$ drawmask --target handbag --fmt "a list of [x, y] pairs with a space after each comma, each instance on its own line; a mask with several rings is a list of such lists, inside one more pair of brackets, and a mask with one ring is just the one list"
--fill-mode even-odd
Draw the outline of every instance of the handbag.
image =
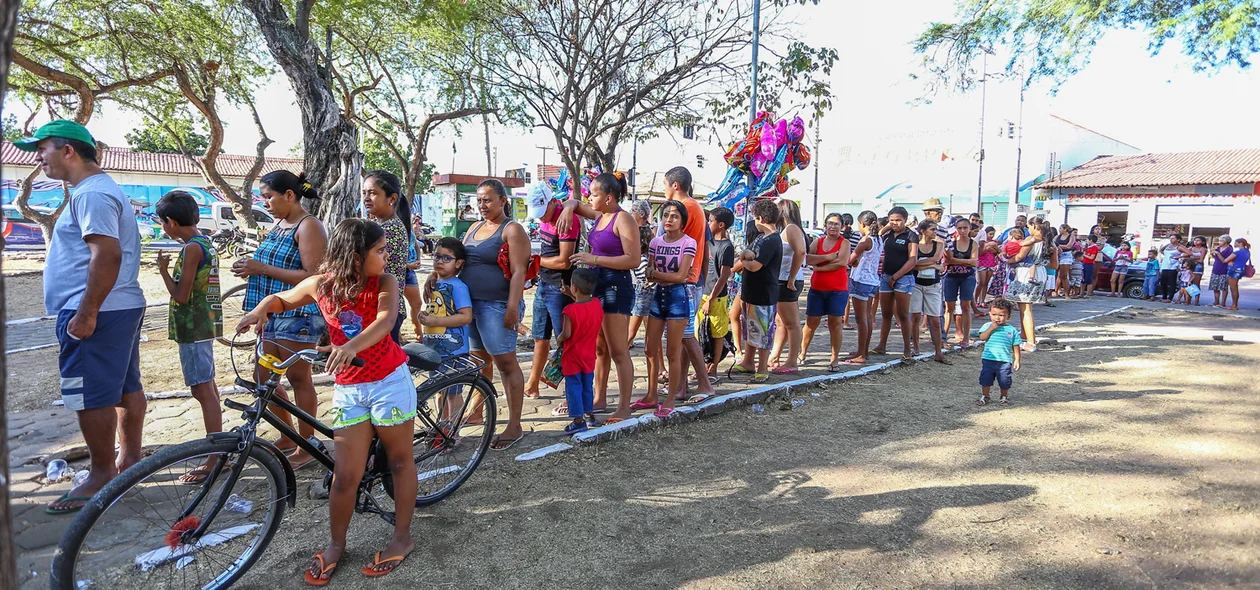
[[[540, 267], [540, 255], [531, 253], [527, 261], [524, 289], [529, 289], [537, 284]], [[511, 270], [509, 246], [508, 242], [504, 240], [500, 248], [497, 259], [498, 264], [503, 272], [505, 277], [510, 281], [512, 277]]]

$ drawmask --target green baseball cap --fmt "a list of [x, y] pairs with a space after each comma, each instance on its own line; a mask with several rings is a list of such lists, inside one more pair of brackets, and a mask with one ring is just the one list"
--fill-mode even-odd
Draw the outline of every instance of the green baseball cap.
[[23, 151], [32, 152], [36, 151], [38, 143], [44, 139], [56, 137], [81, 141], [92, 146], [96, 145], [95, 141], [87, 129], [83, 126], [73, 121], [67, 120], [54, 120], [42, 126], [31, 136], [14, 142], [14, 146]]

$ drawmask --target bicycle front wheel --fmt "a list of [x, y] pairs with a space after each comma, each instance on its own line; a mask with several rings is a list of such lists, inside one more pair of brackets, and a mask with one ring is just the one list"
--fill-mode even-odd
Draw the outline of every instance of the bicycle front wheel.
[[[246, 458], [237, 452], [238, 440], [205, 438], [164, 449], [134, 465], [105, 486], [84, 507], [66, 531], [53, 558], [51, 586], [54, 590], [76, 590], [81, 588], [130, 590], [228, 588], [255, 563], [281, 524], [289, 491], [281, 462], [261, 446], [255, 446]], [[225, 490], [230, 471], [224, 469], [211, 485], [208, 480], [191, 484], [180, 481], [211, 461], [216, 465], [232, 465], [244, 462], [240, 476], [231, 490]], [[192, 540], [187, 533], [203, 521], [223, 493], [230, 494], [228, 503], [211, 521], [200, 538]]]
[[240, 284], [223, 293], [221, 297], [223, 333], [225, 335], [215, 338], [218, 342], [226, 346], [238, 348], [253, 348], [256, 343], [257, 335], [252, 331], [237, 335], [234, 342], [231, 338], [236, 332], [237, 326], [240, 320], [249, 310], [244, 307], [247, 284]]
[[[416, 466], [418, 483], [416, 507], [423, 507], [443, 500], [467, 481], [485, 456], [495, 430], [496, 412], [494, 386], [478, 374], [465, 376], [441, 389], [422, 394], [418, 401], [417, 416], [414, 421], [413, 453]], [[392, 500], [394, 496], [393, 479], [387, 472], [382, 479], [383, 488]]]

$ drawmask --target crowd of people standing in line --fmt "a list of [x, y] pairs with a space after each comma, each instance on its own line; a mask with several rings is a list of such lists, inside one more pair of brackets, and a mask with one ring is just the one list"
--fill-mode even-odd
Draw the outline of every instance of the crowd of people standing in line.
[[[332, 409], [337, 457], [365, 457], [373, 435], [384, 442], [396, 483], [397, 506], [416, 493], [410, 442], [417, 402], [403, 349], [402, 327], [409, 318], [421, 339], [447, 357], [470, 354], [484, 360], [487, 379], [497, 369], [508, 404], [508, 421], [491, 445], [505, 451], [526, 436], [521, 424], [524, 398], [539, 396], [540, 372], [555, 337], [561, 344], [567, 401], [553, 413], [571, 418], [567, 434], [626, 419], [642, 409], [667, 418], [679, 403], [699, 404], [714, 397], [718, 363], [729, 351], [738, 357], [731, 371], [751, 375], [751, 383], [797, 373], [825, 317], [830, 341], [829, 371], [839, 371], [886, 353], [892, 326], [900, 326], [903, 359], [918, 354], [921, 326], [926, 326], [937, 362], [949, 364], [942, 347], [952, 336], [965, 346], [974, 336], [986, 341], [982, 404], [996, 381], [1004, 403], [1021, 354], [1037, 351], [1032, 305], [1049, 302], [1048, 295], [1089, 297], [1103, 242], [1099, 226], [1081, 241], [1074, 230], [1021, 216], [999, 235], [976, 214], [953, 219], [935, 198], [923, 203], [924, 219], [913, 226], [907, 209], [893, 206], [885, 216], [828, 214], [823, 235], [811, 239], [793, 200], [759, 200], [752, 204], [744, 244], [734, 244], [735, 214], [722, 206], [706, 212], [694, 197], [690, 171], [678, 166], [666, 172], [665, 203], [654, 213], [643, 201], [623, 210], [629, 187], [622, 173], [604, 173], [592, 180], [589, 200], [555, 198], [545, 189], [530, 192], [527, 214], [540, 222], [541, 251], [533, 310], [534, 363], [528, 381], [516, 359], [532, 256], [526, 228], [511, 219], [508, 192], [500, 180], [488, 179], [476, 188], [477, 221], [462, 238], [439, 239], [433, 253], [433, 273], [421, 280], [410, 204], [396, 175], [371, 170], [362, 181], [363, 219], [346, 219], [331, 232], [310, 212], [320, 195], [301, 175], [276, 170], [259, 180], [263, 204], [277, 221], [252, 256], [232, 262], [230, 272], [247, 280], [246, 315], [237, 327], [262, 333], [265, 352], [286, 360], [292, 351], [314, 347], [327, 336], [328, 369], [336, 376]], [[139, 375], [139, 336], [146, 303], [138, 282], [140, 244], [130, 204], [116, 183], [100, 169], [89, 131], [73, 122], [55, 120], [15, 146], [33, 152], [45, 174], [73, 185], [70, 201], [51, 238], [47, 264], [65, 270], [45, 277], [45, 307], [57, 317], [63, 401], [78, 414], [91, 459], [89, 477], [46, 507], [54, 515], [78, 511], [108, 480], [140, 459], [145, 402]], [[171, 295], [169, 336], [178, 343], [183, 375], [202, 406], [208, 433], [222, 428], [210, 341], [222, 335], [217, 256], [197, 231], [198, 205], [189, 194], [173, 190], [156, 207], [165, 231], [183, 244], [172, 275], [169, 256], [159, 257], [159, 271]], [[1174, 234], [1167, 245], [1147, 253], [1144, 288], [1149, 296], [1198, 302], [1199, 284], [1209, 261], [1216, 304], [1238, 308], [1238, 280], [1253, 274], [1248, 241], [1219, 236], [1214, 247], [1198, 236], [1187, 246]], [[345, 534], [363, 461], [339, 461], [331, 492], [332, 534], [329, 546], [314, 557], [306, 582], [325, 584], [344, 550]], [[388, 574], [412, 550], [409, 510], [402, 510], [390, 543], [363, 571], [368, 576]], [[319, 415], [310, 365], [297, 363], [286, 374], [298, 408]], [[646, 327], [647, 392], [632, 400], [636, 371], [629, 352], [641, 327]], [[275, 441], [298, 469], [314, 460], [291, 440]], [[193, 484], [226, 467], [211, 459], [180, 479]], [[1124, 243], [1111, 257], [1120, 276], [1137, 262]], [[852, 319], [858, 336], [856, 351], [842, 356], [843, 328]], [[803, 328], [798, 301], [805, 290], [806, 268], [812, 268]], [[619, 401], [610, 408], [607, 382], [615, 369]], [[876, 313], [882, 315], [878, 343], [872, 348]], [[991, 321], [973, 332], [972, 320], [987, 314]], [[1016, 307], [1021, 326], [1006, 326]], [[298, 424], [299, 435], [312, 436], [311, 426]]]

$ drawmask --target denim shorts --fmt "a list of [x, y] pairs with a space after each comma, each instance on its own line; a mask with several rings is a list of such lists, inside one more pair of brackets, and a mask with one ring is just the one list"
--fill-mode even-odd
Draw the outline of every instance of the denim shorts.
[[1093, 285], [1095, 273], [1094, 274], [1095, 264], [1083, 264], [1082, 282], [1086, 287]]
[[[470, 351], [485, 351], [493, 357], [514, 352], [517, 348], [517, 333], [515, 329], [503, 326], [507, 307], [506, 301], [485, 301], [472, 299], [473, 322], [468, 326], [468, 334]], [[524, 301], [519, 302], [519, 316], [524, 317]]]
[[650, 317], [660, 320], [689, 320], [693, 317], [691, 300], [686, 284], [662, 284], [656, 286], [650, 313]]
[[412, 269], [408, 269], [405, 276], [405, 283], [404, 287], [419, 287], [418, 278], [416, 272]]
[[562, 312], [564, 307], [573, 302], [571, 298], [561, 292], [561, 287], [544, 282], [539, 284], [534, 296], [532, 310], [532, 336], [534, 340], [550, 340], [553, 336], [557, 336], [563, 331], [563, 319]]
[[834, 316], [842, 316], [846, 310], [849, 296], [849, 291], [822, 291], [811, 289], [807, 295], [807, 317]]
[[604, 314], [611, 314], [630, 315], [633, 310], [636, 300], [636, 293], [631, 272], [627, 270], [618, 270], [597, 268], [597, 281], [592, 296], [600, 300]]
[[974, 273], [966, 275], [954, 275], [948, 274], [942, 279], [943, 299], [944, 303], [951, 303], [960, 300], [964, 302], [969, 302], [974, 300], [974, 296], [976, 284], [976, 275]]
[[982, 363], [981, 372], [979, 378], [979, 384], [984, 387], [991, 387], [996, 380], [1000, 390], [1005, 391], [1011, 389], [1013, 382], [1013, 363], [989, 359], [982, 358]]
[[650, 313], [651, 306], [655, 290], [655, 286], [645, 282], [636, 287], [636, 296], [631, 314], [634, 317], [647, 317]]
[[867, 284], [850, 279], [849, 286], [850, 297], [857, 300], [867, 301], [877, 296], [879, 289], [879, 285]]
[[277, 339], [310, 344], [315, 344], [319, 342], [326, 331], [326, 324], [322, 315], [310, 314], [287, 317], [274, 317], [270, 319], [264, 328], [263, 337], [268, 340]]
[[[685, 283], [684, 288], [689, 304], [689, 319], [694, 318], [699, 311], [702, 304], [704, 293], [699, 283]], [[689, 320], [684, 330], [684, 338], [695, 338], [695, 322]]]
[[214, 341], [208, 340], [194, 343], [178, 343], [178, 351], [185, 385], [189, 387], [213, 381], [216, 374], [213, 345]]
[[1245, 267], [1231, 267], [1228, 272], [1227, 275], [1230, 279], [1239, 280], [1243, 278]]
[[891, 293], [896, 292], [906, 294], [912, 294], [914, 290], [915, 280], [915, 275], [911, 273], [907, 273], [896, 281], [894, 285], [892, 282], [892, 275], [886, 274], [881, 274], [879, 292], [882, 293]]
[[60, 346], [59, 365], [61, 394], [66, 409], [78, 411], [113, 406], [120, 403], [124, 394], [141, 392], [139, 340], [145, 308], [98, 312], [95, 332], [80, 340], [69, 335], [67, 327], [77, 310], [65, 309], [57, 314], [55, 332]]
[[403, 363], [388, 375], [379, 381], [355, 384], [336, 384], [333, 391], [331, 428], [338, 429], [369, 421], [375, 426], [396, 426], [414, 418], [417, 413], [417, 394], [408, 365]]

